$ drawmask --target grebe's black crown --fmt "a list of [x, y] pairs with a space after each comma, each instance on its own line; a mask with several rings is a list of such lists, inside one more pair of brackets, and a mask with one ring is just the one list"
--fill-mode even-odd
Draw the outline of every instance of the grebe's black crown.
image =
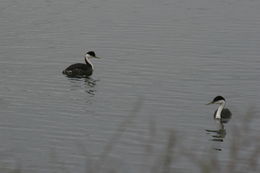
[[225, 101], [224, 97], [220, 96], [218, 96], [213, 99], [213, 103], [218, 101], [223, 100]]
[[88, 52], [87, 53], [87, 54], [93, 57], [97, 57], [96, 56], [94, 51], [90, 51]]

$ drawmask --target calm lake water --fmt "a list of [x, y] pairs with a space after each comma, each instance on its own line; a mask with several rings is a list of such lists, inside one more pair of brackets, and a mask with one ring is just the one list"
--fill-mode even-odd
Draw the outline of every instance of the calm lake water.
[[[113, 0], [22, 0], [0, 0], [0, 7], [0, 152], [0, 169], [20, 168], [25, 172], [45, 173], [50, 172], [86, 172], [100, 163], [103, 171], [114, 170], [125, 173], [151, 172], [165, 152], [169, 131], [174, 130], [179, 146], [187, 147], [201, 158], [213, 147], [220, 149], [219, 156], [221, 162], [227, 161], [234, 126], [241, 123], [242, 116], [253, 106], [255, 115], [259, 115], [260, 91], [260, 1], [252, 0], [245, 1], [237, 0]], [[233, 119], [225, 126], [227, 134], [222, 142], [212, 141], [212, 134], [205, 131], [205, 129], [217, 129], [216, 124], [212, 117], [217, 106], [204, 106], [217, 95], [223, 95], [227, 101], [227, 105], [233, 113]], [[95, 67], [94, 73], [90, 79], [71, 79], [62, 75], [61, 71], [71, 63], [84, 62], [83, 55], [89, 50], [94, 50], [102, 59], [92, 61]], [[195, 172], [196, 165], [176, 158], [176, 163], [171, 167], [180, 172]], [[260, 135], [260, 120], [256, 118], [250, 126], [251, 130], [250, 135]]]

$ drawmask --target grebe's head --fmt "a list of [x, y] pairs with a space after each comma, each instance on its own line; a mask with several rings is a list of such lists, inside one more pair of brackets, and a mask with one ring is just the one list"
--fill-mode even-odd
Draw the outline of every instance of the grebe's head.
[[94, 51], [90, 51], [86, 53], [85, 57], [88, 58], [100, 58], [98, 57], [97, 57]]
[[225, 102], [225, 101], [224, 97], [220, 96], [215, 97], [210, 103], [206, 104], [208, 105], [213, 104], [224, 104]]

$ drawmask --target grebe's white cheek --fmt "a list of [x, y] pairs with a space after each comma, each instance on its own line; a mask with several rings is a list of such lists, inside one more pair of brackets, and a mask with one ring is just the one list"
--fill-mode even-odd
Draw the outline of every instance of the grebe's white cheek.
[[219, 100], [214, 103], [216, 104], [222, 104], [223, 102], [223, 100]]
[[86, 59], [92, 58], [92, 56], [88, 54], [87, 55], [86, 53], [85, 58], [88, 58]]
[[216, 102], [216, 104], [223, 105], [225, 105], [226, 101], [225, 103], [225, 100], [220, 100]]
[[220, 100], [220, 104], [224, 104], [226, 102], [224, 100]]

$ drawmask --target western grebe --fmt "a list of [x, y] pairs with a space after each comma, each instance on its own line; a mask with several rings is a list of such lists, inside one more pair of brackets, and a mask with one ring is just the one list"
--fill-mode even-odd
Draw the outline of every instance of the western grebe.
[[81, 63], [79, 63], [73, 64], [66, 68], [62, 73], [68, 76], [69, 77], [86, 77], [92, 75], [94, 67], [93, 66], [93, 65], [89, 59], [92, 58], [100, 58], [98, 57], [97, 57], [94, 51], [89, 51], [85, 56], [85, 64]]
[[215, 111], [214, 115], [214, 119], [220, 120], [221, 123], [227, 123], [231, 118], [232, 114], [229, 109], [225, 108], [224, 109], [225, 105], [226, 101], [225, 101], [224, 97], [220, 96], [215, 97], [210, 103], [206, 104], [208, 105], [213, 104], [218, 104], [220, 105], [216, 111]]

